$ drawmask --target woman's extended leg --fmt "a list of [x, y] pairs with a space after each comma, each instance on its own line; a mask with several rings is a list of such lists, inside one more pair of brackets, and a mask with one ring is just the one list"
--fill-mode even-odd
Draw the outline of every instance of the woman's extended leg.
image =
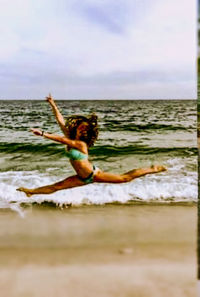
[[[128, 172], [121, 175], [117, 174], [108, 173], [98, 170], [94, 176], [93, 182], [97, 182], [116, 183], [121, 183], [128, 182], [136, 178], [149, 174], [157, 173], [159, 172], [166, 171], [166, 168], [163, 166], [158, 166], [160, 165], [156, 166], [153, 166], [149, 168], [146, 168], [134, 169]], [[29, 197], [35, 194], [50, 194], [56, 192], [56, 191], [81, 186], [86, 184], [78, 178], [77, 174], [76, 176], [72, 176], [67, 178], [62, 181], [49, 185], [33, 189], [29, 189], [21, 187], [17, 189], [17, 191], [21, 191], [23, 192]]]
[[17, 191], [21, 191], [23, 192], [29, 197], [35, 194], [50, 194], [55, 192], [59, 190], [71, 188], [80, 186], [85, 185], [85, 183], [79, 179], [77, 175], [76, 176], [72, 176], [65, 179], [61, 181], [50, 185], [44, 186], [37, 188], [33, 189], [29, 189], [21, 187], [17, 189]]
[[115, 183], [121, 183], [128, 182], [136, 178], [149, 174], [159, 173], [160, 172], [168, 170], [163, 166], [157, 165], [155, 165], [149, 168], [144, 168], [134, 169], [126, 173], [119, 175], [121, 174], [114, 174], [103, 172], [99, 170], [94, 177], [94, 182], [98, 182]]

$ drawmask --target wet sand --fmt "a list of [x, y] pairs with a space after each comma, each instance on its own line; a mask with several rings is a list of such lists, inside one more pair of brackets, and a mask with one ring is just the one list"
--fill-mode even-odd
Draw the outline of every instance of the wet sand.
[[32, 207], [25, 209], [25, 218], [20, 218], [18, 214], [9, 210], [0, 210], [0, 285], [2, 297], [33, 297], [38, 296], [59, 297], [63, 296], [72, 297], [114, 296], [127, 297], [180, 297], [192, 297], [197, 296], [197, 268], [196, 261], [197, 207], [193, 205], [184, 206], [178, 205], [133, 205], [129, 206], [115, 205], [93, 206], [74, 207], [62, 210], [53, 208], [41, 207]]

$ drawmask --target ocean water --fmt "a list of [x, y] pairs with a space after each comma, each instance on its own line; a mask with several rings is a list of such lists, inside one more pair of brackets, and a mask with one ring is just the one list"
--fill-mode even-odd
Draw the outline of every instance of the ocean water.
[[79, 205], [83, 204], [128, 203], [140, 202], [151, 203], [157, 202], [162, 203], [182, 202], [189, 203], [197, 202], [197, 142], [196, 138], [197, 114], [196, 100], [151, 100], [89, 101], [56, 101], [64, 116], [75, 114], [86, 115], [94, 111], [98, 116], [100, 129], [99, 139], [90, 150], [90, 161], [103, 170], [116, 173], [123, 173], [135, 168], [148, 167], [154, 164], [163, 164], [169, 168], [167, 172], [151, 175], [136, 179], [129, 183], [119, 184], [92, 184], [77, 188], [64, 190], [48, 195], [35, 195], [29, 198], [15, 189], [21, 186], [33, 188], [52, 183], [63, 179], [70, 175], [74, 175], [74, 171], [64, 153], [64, 146], [33, 135], [28, 129], [35, 127], [51, 133], [61, 133], [50, 108], [47, 102], [35, 100], [1, 100], [0, 106], [0, 207], [18, 210], [22, 203], [41, 203], [47, 201], [62, 206], [66, 204]]

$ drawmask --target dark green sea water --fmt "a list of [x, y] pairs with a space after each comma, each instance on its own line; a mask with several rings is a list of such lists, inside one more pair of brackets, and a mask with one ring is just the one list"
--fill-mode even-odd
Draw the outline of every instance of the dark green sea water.
[[[128, 184], [119, 185], [95, 184], [70, 190], [66, 190], [47, 196], [42, 195], [31, 198], [31, 202], [42, 202], [47, 199], [56, 203], [67, 203], [71, 202], [75, 204], [88, 203], [100, 204], [108, 202], [112, 203], [116, 201], [126, 203], [131, 200], [136, 201], [160, 201], [164, 202], [173, 201], [197, 201], [197, 144], [196, 139], [197, 113], [196, 101], [190, 100], [137, 100], [121, 100], [119, 101], [61, 101], [57, 102], [64, 116], [75, 114], [86, 115], [94, 111], [98, 116], [100, 129], [99, 139], [90, 151], [91, 161], [103, 170], [118, 173], [122, 173], [137, 167], [146, 167], [156, 163], [162, 163], [168, 167], [168, 172], [135, 180]], [[16, 193], [15, 189], [20, 186], [34, 187], [60, 180], [74, 173], [65, 155], [63, 146], [34, 135], [28, 131], [33, 127], [39, 128], [52, 133], [61, 133], [49, 106], [45, 101], [32, 100], [20, 101], [5, 100], [0, 102], [0, 206], [7, 207], [13, 200], [21, 202], [26, 200], [23, 193]]]

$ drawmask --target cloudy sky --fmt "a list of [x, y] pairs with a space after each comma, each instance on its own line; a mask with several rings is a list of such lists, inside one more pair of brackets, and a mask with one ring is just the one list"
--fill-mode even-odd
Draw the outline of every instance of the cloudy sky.
[[196, 0], [56, 0], [0, 0], [0, 99], [42, 99], [50, 92], [58, 99], [196, 99], [196, 30], [197, 8]]

